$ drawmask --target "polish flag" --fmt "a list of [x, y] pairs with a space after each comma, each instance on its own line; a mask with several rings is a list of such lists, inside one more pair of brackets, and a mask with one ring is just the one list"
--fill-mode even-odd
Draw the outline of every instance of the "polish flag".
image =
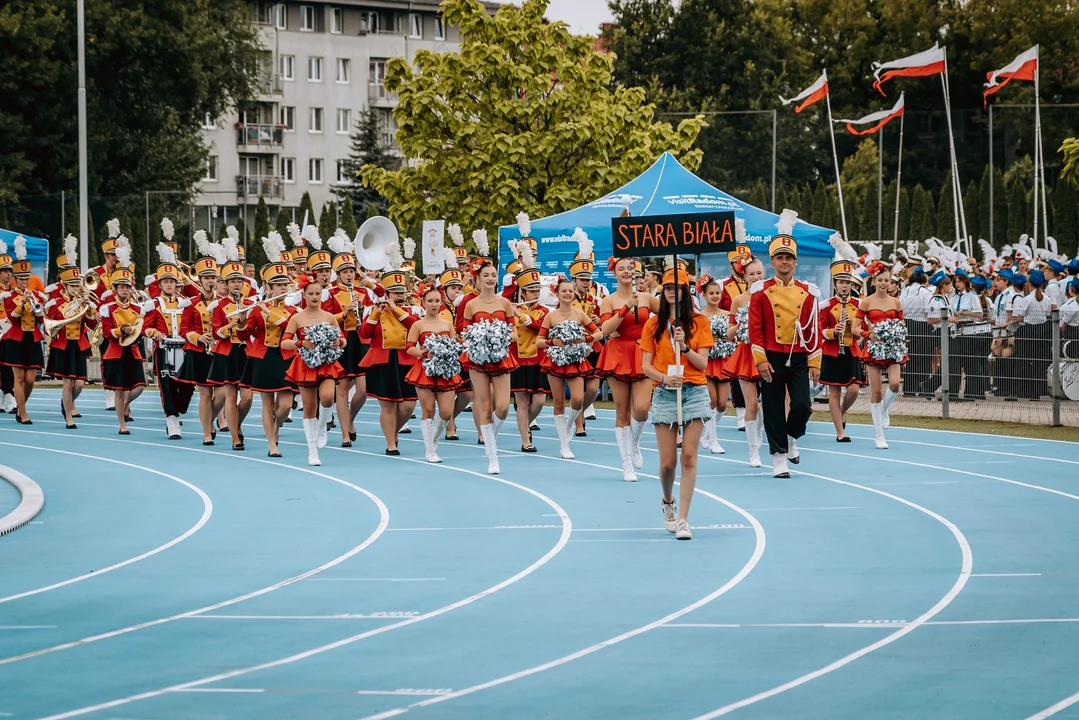
[[936, 43], [933, 48], [917, 54], [884, 63], [873, 63], [875, 80], [874, 87], [884, 95], [881, 85], [888, 80], [894, 77], [925, 77], [943, 73], [946, 67], [945, 50]]
[[984, 99], [986, 103], [989, 96], [997, 92], [1014, 79], [1018, 80], [1033, 81], [1038, 68], [1039, 58], [1038, 54], [1039, 46], [1035, 46], [1017, 56], [1013, 61], [1003, 68], [987, 73], [988, 81], [985, 86]]
[[[886, 125], [890, 121], [903, 115], [905, 108], [904, 96], [902, 92], [899, 100], [892, 109], [869, 114], [859, 119], [853, 120], [839, 119], [834, 122], [839, 123], [845, 123], [849, 132], [858, 136], [874, 134]], [[854, 126], [865, 126], [872, 125], [864, 130], [859, 130]]]
[[795, 102], [801, 102], [795, 107], [795, 112], [799, 113], [807, 107], [825, 98], [828, 94], [828, 84], [826, 72], [825, 70], [820, 77], [809, 87], [792, 99], [779, 98], [785, 106]]

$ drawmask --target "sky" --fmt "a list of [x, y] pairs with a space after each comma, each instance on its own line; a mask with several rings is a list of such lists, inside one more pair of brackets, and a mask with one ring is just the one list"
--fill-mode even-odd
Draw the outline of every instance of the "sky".
[[546, 16], [550, 21], [559, 21], [567, 23], [575, 34], [589, 35], [598, 35], [600, 23], [609, 22], [613, 19], [607, 4], [607, 0], [549, 0]]

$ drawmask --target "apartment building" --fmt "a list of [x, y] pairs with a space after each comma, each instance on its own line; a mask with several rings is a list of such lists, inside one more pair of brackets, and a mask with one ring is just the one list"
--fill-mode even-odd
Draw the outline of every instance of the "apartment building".
[[398, 57], [412, 58], [417, 50], [452, 51], [457, 47], [457, 30], [445, 25], [436, 0], [337, 0], [331, 3], [308, 0], [300, 2], [252, 2], [251, 17], [263, 40], [262, 85], [257, 101], [214, 122], [208, 118], [203, 130], [210, 151], [205, 176], [199, 188], [194, 210], [195, 227], [218, 228], [243, 216], [249, 228], [260, 196], [264, 198], [275, 216], [279, 208], [296, 209], [307, 191], [317, 212], [325, 202], [334, 198], [332, 186], [350, 180], [342, 174], [341, 161], [348, 157], [351, 134], [361, 109], [375, 108], [382, 121], [384, 146], [393, 150], [395, 126], [391, 110], [397, 99], [383, 87], [387, 59]]

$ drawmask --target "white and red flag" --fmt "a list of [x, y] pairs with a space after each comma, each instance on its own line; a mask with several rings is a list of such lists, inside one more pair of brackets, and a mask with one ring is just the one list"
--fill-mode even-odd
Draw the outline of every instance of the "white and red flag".
[[789, 99], [779, 98], [785, 106], [795, 102], [801, 103], [795, 107], [795, 113], [799, 113], [807, 107], [825, 98], [828, 94], [828, 84], [826, 71], [824, 71], [818, 79], [809, 87], [793, 98]]
[[888, 80], [894, 77], [924, 77], [944, 73], [946, 68], [945, 49], [936, 44], [933, 48], [913, 55], [884, 63], [873, 63], [875, 80], [874, 87], [884, 95], [881, 85]]
[[[835, 120], [836, 123], [845, 123], [849, 132], [858, 136], [874, 134], [892, 120], [903, 115], [905, 108], [904, 94], [902, 92], [900, 98], [892, 109], [875, 112], [858, 119], [852, 120], [843, 119]], [[854, 126], [867, 126], [871, 126], [864, 129], [859, 129]]]
[[1038, 56], [1039, 46], [1035, 46], [1017, 56], [1012, 62], [1000, 69], [987, 73], [988, 82], [986, 84], [983, 98], [986, 103], [989, 96], [996, 93], [1012, 80], [1018, 80], [1033, 81], [1038, 70], [1039, 54]]

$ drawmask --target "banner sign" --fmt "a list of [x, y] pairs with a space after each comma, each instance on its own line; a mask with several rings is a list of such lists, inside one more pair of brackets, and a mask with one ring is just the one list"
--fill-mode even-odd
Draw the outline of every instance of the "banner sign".
[[735, 213], [730, 210], [690, 214], [612, 218], [613, 256], [618, 257], [642, 257], [672, 255], [697, 255], [735, 250]]
[[422, 270], [425, 275], [430, 274], [439, 275], [445, 268], [445, 257], [444, 242], [445, 220], [424, 220], [423, 224], [422, 249]]

